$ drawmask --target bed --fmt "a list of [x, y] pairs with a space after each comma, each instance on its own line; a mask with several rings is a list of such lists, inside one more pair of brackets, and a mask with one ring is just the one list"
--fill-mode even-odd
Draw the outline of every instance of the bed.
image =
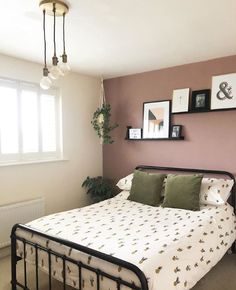
[[[235, 251], [236, 224], [235, 215], [235, 185], [231, 192], [230, 202], [222, 206], [202, 206], [200, 211], [192, 211], [149, 206], [127, 200], [128, 192], [122, 192], [113, 198], [90, 206], [48, 216], [34, 221], [26, 225], [14, 225], [12, 232], [12, 289], [17, 290], [17, 286], [23, 289], [29, 289], [27, 283], [27, 265], [32, 263], [35, 267], [35, 289], [40, 289], [38, 274], [40, 269], [48, 274], [48, 289], [52, 289], [52, 279], [56, 279], [62, 282], [64, 290], [68, 284], [76, 289], [97, 290], [127, 290], [132, 289], [141, 290], [191, 289], [223, 256], [231, 247]], [[139, 166], [135, 169], [175, 172], [201, 173], [209, 175], [221, 175], [234, 180], [234, 176], [227, 172], [211, 170], [189, 169], [146, 166]], [[17, 262], [21, 258], [24, 262], [24, 283], [17, 281]]]

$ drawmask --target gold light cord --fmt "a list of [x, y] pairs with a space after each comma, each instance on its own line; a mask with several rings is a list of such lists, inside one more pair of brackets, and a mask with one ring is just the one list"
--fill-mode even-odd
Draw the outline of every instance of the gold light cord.
[[45, 15], [46, 11], [44, 9], [43, 12], [43, 24], [44, 40], [44, 67], [47, 68], [47, 64], [46, 55], [47, 51], [46, 44], [46, 30], [45, 17], [46, 19]]
[[54, 2], [53, 7], [53, 13], [54, 21], [53, 34], [54, 50], [54, 57], [56, 57], [56, 5]]

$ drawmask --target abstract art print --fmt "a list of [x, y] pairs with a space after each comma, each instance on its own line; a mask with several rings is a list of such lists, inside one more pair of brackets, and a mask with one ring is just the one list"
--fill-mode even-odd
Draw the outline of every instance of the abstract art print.
[[143, 138], [147, 138], [151, 139], [158, 138], [169, 138], [170, 120], [170, 101], [157, 101], [153, 102], [145, 102], [143, 106]]
[[214, 76], [212, 79], [212, 87], [211, 106], [211, 110], [223, 109], [232, 108], [236, 108], [236, 73], [231, 73], [233, 74], [227, 74], [218, 76]]

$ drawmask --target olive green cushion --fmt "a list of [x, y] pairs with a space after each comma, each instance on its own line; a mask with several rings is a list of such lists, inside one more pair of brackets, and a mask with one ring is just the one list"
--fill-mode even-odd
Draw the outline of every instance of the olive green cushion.
[[157, 206], [160, 204], [161, 198], [161, 194], [163, 181], [166, 176], [165, 174], [151, 174], [144, 172], [138, 171], [138, 170], [134, 172], [131, 189], [130, 193], [129, 200], [145, 204], [152, 206]]
[[202, 179], [204, 177], [201, 175], [175, 175], [171, 174], [167, 176], [165, 191], [164, 201], [162, 205], [164, 207], [177, 208], [196, 211], [200, 209], [199, 202], [199, 197]]

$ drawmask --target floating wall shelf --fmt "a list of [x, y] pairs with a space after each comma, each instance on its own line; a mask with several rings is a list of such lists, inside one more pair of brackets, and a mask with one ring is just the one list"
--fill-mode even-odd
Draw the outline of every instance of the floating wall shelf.
[[[149, 138], [133, 139], [125, 138], [125, 140], [130, 141], [180, 141], [185, 139], [184, 136], [180, 136], [182, 137], [172, 138], [173, 137], [165, 138]], [[223, 109], [217, 109], [213, 110], [209, 109], [200, 111], [191, 111], [183, 112], [171, 113], [171, 115], [191, 114], [200, 113], [208, 113], [212, 112], [227, 111], [236, 111], [236, 108], [227, 108]], [[131, 125], [130, 128], [132, 128]]]
[[176, 138], [170, 138], [172, 137], [168, 138], [147, 138], [135, 139], [131, 139], [125, 138], [125, 140], [130, 141], [177, 141], [184, 140], [184, 136]]
[[208, 109], [210, 110], [195, 111], [190, 111], [192, 110], [185, 112], [170, 113], [173, 115], [186, 114], [204, 113], [214, 112], [231, 111], [236, 110], [236, 108], [227, 108], [223, 109], [218, 109], [212, 110]]

